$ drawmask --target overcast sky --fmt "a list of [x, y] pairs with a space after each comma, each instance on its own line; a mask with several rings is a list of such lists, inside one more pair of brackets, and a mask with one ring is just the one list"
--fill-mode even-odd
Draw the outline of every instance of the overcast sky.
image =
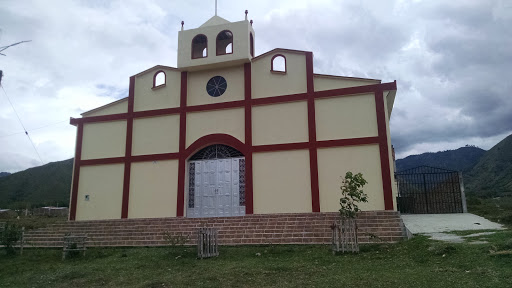
[[[512, 132], [512, 1], [461, 0], [423, 1], [298, 1], [238, 1], [218, 0], [218, 15], [232, 22], [244, 20], [244, 10], [249, 9], [249, 18], [254, 20], [256, 55], [275, 48], [288, 48], [314, 52], [314, 73], [374, 78], [389, 82], [397, 79], [398, 90], [391, 119], [392, 142], [399, 158], [414, 154], [453, 149], [469, 144], [488, 149]], [[56, 1], [0, 0], [0, 47], [23, 40], [33, 41], [6, 49], [0, 57], [0, 69], [5, 73], [2, 82], [5, 93], [0, 88], [0, 171], [15, 172], [42, 164], [6, 98], [7, 94], [33, 141], [44, 163], [73, 158], [76, 128], [69, 124], [69, 117], [80, 117], [80, 113], [127, 96], [130, 76], [158, 64], [177, 67], [177, 38], [181, 20], [185, 21], [185, 29], [197, 28], [214, 15], [214, 0], [188, 1], [149, 0], [133, 1]]]

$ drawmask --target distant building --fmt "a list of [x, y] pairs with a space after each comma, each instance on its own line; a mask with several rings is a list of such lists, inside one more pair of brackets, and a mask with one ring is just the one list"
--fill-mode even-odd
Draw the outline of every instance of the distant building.
[[199, 217], [236, 216], [248, 214], [330, 212], [339, 210], [341, 176], [348, 171], [362, 172], [368, 182], [364, 190], [369, 196], [369, 202], [361, 205], [364, 210], [395, 210], [396, 188], [391, 177], [394, 172], [389, 126], [389, 121], [396, 93], [396, 82], [383, 83], [379, 80], [315, 74], [313, 70], [313, 52], [277, 48], [257, 56], [255, 52], [256, 37], [251, 21], [230, 22], [216, 15], [198, 28], [179, 31], [177, 67], [156, 66], [130, 77], [129, 97], [81, 114], [82, 118], [70, 120], [78, 128], [69, 220], [171, 217]]

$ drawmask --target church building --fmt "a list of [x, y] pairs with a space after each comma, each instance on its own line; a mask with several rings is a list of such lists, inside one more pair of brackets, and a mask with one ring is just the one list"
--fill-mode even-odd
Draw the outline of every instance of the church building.
[[313, 52], [278, 48], [255, 56], [256, 34], [246, 13], [245, 20], [232, 23], [216, 15], [197, 28], [185, 30], [183, 24], [178, 39], [177, 67], [155, 66], [130, 77], [128, 97], [84, 113], [81, 118], [71, 118], [71, 124], [77, 127], [76, 150], [71, 191], [69, 220], [97, 220], [130, 218], [199, 217], [230, 217], [259, 214], [336, 212], [339, 208], [341, 178], [348, 171], [361, 172], [368, 183], [364, 188], [370, 200], [360, 205], [363, 210], [396, 210], [396, 188], [392, 176], [394, 172], [389, 123], [397, 88], [396, 82], [383, 83], [379, 80], [319, 74], [314, 71]]

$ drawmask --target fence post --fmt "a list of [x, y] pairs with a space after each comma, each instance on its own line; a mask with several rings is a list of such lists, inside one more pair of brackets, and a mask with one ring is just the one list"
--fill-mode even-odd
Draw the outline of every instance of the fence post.
[[465, 194], [463, 181], [462, 172], [458, 172], [459, 182], [460, 186], [461, 198], [463, 213], [467, 213], [467, 206]]

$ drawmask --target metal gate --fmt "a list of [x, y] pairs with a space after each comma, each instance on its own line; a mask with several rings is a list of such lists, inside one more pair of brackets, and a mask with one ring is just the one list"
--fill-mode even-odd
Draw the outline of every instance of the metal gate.
[[397, 203], [398, 209], [401, 213], [422, 214], [459, 213], [465, 212], [465, 199], [463, 191], [462, 175], [461, 172], [450, 170], [426, 166], [421, 166], [406, 170], [395, 173], [395, 177], [398, 187], [398, 192]]

